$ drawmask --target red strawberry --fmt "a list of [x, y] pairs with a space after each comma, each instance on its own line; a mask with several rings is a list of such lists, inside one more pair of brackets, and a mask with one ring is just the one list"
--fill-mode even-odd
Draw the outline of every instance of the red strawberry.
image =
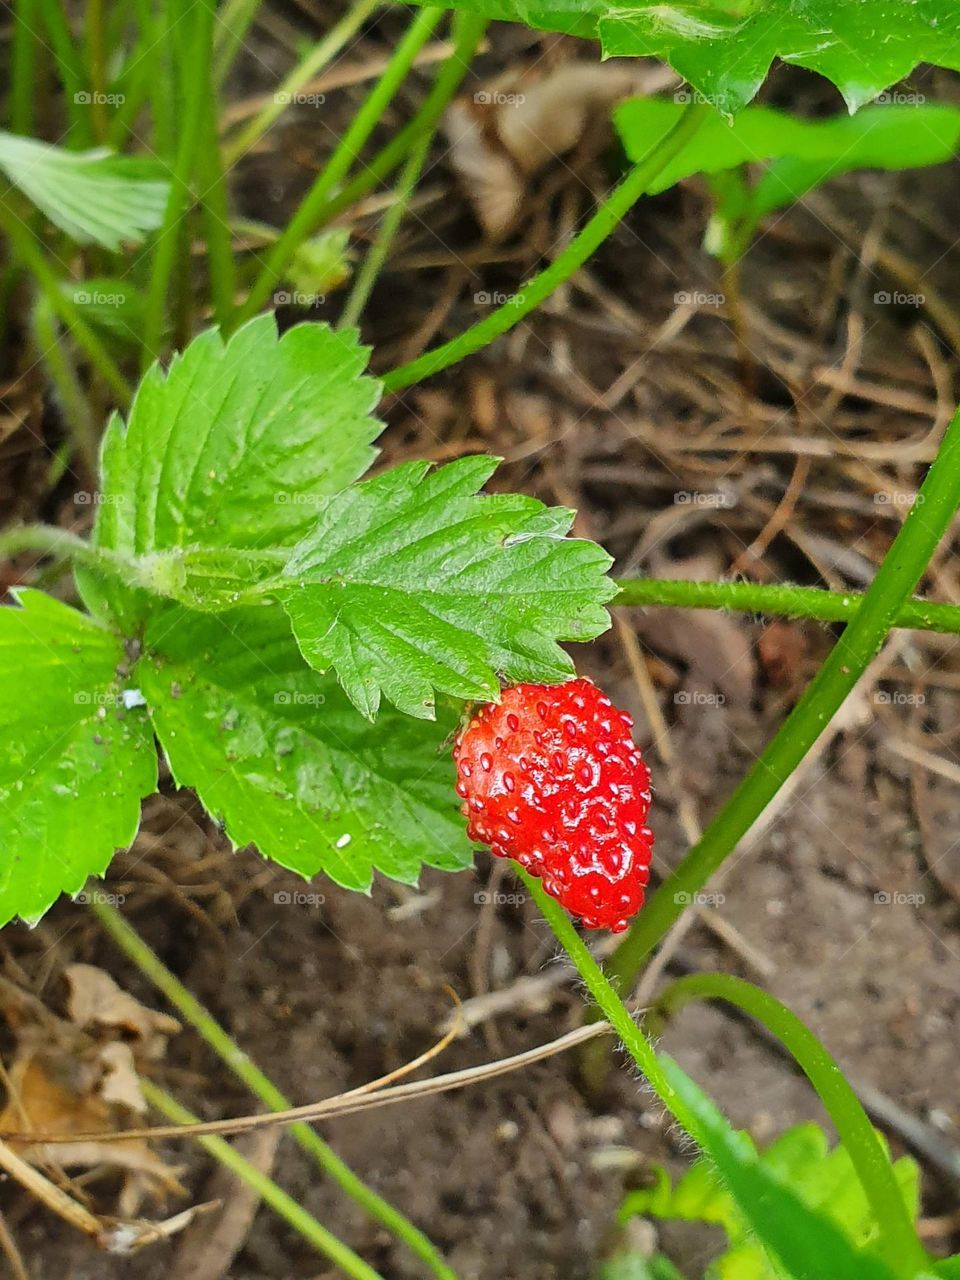
[[500, 704], [483, 704], [460, 733], [453, 751], [458, 770], [457, 791], [462, 798], [470, 838], [488, 845], [495, 855], [514, 859], [543, 881], [544, 888], [588, 927], [622, 931], [643, 902], [654, 836], [645, 823], [650, 804], [649, 773], [631, 736], [632, 717], [614, 708], [609, 698], [586, 678], [557, 685], [520, 684], [504, 689]]

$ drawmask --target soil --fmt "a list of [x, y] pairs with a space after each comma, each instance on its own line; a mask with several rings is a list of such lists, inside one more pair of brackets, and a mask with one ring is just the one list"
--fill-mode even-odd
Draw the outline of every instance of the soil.
[[[895, 252], [915, 270], [918, 293], [956, 298], [960, 272], [946, 213], [960, 196], [955, 165], [899, 177], [873, 174], [844, 178], [774, 222], [745, 260], [741, 288], [755, 369], [743, 380], [726, 304], [685, 316], [674, 299], [680, 291], [724, 292], [716, 265], [702, 250], [706, 195], [696, 182], [640, 204], [573, 286], [493, 350], [386, 404], [385, 463], [488, 449], [507, 459], [495, 483], [579, 508], [577, 529], [602, 541], [617, 558], [616, 572], [698, 577], [734, 573], [859, 589], [870, 576], [907, 507], [877, 493], [913, 491], [928, 452], [909, 453], [953, 404], [955, 373], [943, 327], [929, 309], [875, 305], [874, 293], [895, 288], [888, 254]], [[901, 743], [956, 764], [957, 645], [913, 634], [894, 639], [768, 829], [735, 860], [715, 904], [727, 936], [698, 924], [679, 947], [671, 972], [721, 969], [761, 981], [808, 1022], [853, 1077], [952, 1149], [960, 1147], [956, 1046], [960, 1029], [960, 877], [955, 856], [956, 786], [915, 764]], [[132, 851], [117, 858], [107, 883], [135, 927], [268, 1075], [297, 1103], [325, 1097], [395, 1069], [434, 1043], [449, 1007], [446, 985], [465, 998], [547, 970], [555, 952], [530, 902], [477, 903], [498, 869], [481, 854], [474, 874], [425, 873], [417, 892], [378, 882], [369, 899], [317, 883], [322, 905], [277, 901], [304, 886], [247, 850], [234, 855], [192, 799], [166, 782]], [[682, 1171], [690, 1157], [641, 1083], [618, 1066], [598, 1094], [584, 1091], [571, 1054], [490, 1082], [322, 1125], [322, 1133], [360, 1176], [426, 1230], [463, 1280], [589, 1280], [614, 1238], [613, 1219], [624, 1192], [660, 1162]], [[834, 639], [829, 629], [762, 618], [623, 610], [627, 631], [639, 640], [677, 765], [657, 764], [656, 830], [661, 867], [675, 865], [688, 845], [677, 807], [685, 801], [704, 825], [775, 730]], [[555, 168], [535, 186], [525, 228], [502, 249], [485, 246], [439, 144], [416, 217], [409, 220], [363, 323], [378, 368], [390, 367], [411, 343], [442, 341], [478, 318], [477, 290], [513, 292], [609, 179], [617, 154], [606, 146]], [[664, 1045], [759, 1142], [823, 1113], [809, 1087], [767, 1041], [720, 1009], [694, 1006], [665, 1030]], [[100, 965], [150, 1006], [162, 1000], [116, 950], [84, 908], [61, 902], [35, 930], [10, 926], [0, 941], [5, 962], [54, 1007], [62, 1006], [62, 968], [77, 959]], [[106, 1257], [9, 1187], [0, 1204], [35, 1280], [187, 1276], [180, 1240], [127, 1260]], [[48, 464], [61, 439], [55, 408], [26, 374], [16, 384], [35, 433], [15, 432], [0, 445], [0, 489], [9, 517], [83, 522], [67, 482], [49, 488]], [[368, 1220], [285, 1135], [271, 1176], [390, 1280], [423, 1278], [425, 1267]], [[452, 1044], [428, 1070], [454, 1070], [536, 1046], [579, 1024], [582, 995], [567, 983], [533, 1009], [521, 1001]], [[245, 1113], [255, 1104], [190, 1029], [172, 1039], [156, 1078], [205, 1119]], [[234, 1280], [314, 1280], [337, 1273], [267, 1210], [260, 1210], [227, 1273]], [[263, 217], [263, 166], [277, 219], [303, 190], [310, 121], [294, 120], [244, 172], [243, 213]], [[614, 630], [575, 659], [636, 717], [638, 742], [659, 757], [622, 631]], [[904, 1123], [885, 1125], [893, 1148], [919, 1155], [931, 1248], [949, 1251], [957, 1187], [933, 1158], [907, 1145]], [[583, 45], [497, 30], [475, 83], [505, 67], [589, 55]], [[770, 102], [814, 113], [839, 107], [831, 89], [813, 75], [780, 69], [765, 94]], [[207, 1199], [216, 1165], [194, 1145], [166, 1144], [194, 1204]], [[662, 1237], [686, 1276], [700, 1276], [716, 1240], [685, 1228]], [[944, 548], [926, 586], [943, 599], [959, 598], [952, 549]], [[286, 62], [271, 45], [258, 66], [247, 63], [238, 91], [254, 93]], [[367, 32], [361, 53], [382, 51], [394, 19]], [[109, 1212], [115, 1185], [102, 1179], [88, 1189], [98, 1207]], [[934, 76], [928, 93], [956, 101], [957, 79]], [[755, 556], [746, 552], [780, 510], [785, 520]], [[784, 494], [806, 459], [795, 506], [783, 509]], [[444, 295], [450, 302], [426, 335], [423, 319]], [[720, 494], [724, 501], [676, 501], [675, 494]], [[30, 362], [12, 350], [6, 375]], [[336, 105], [347, 116], [358, 90]]]

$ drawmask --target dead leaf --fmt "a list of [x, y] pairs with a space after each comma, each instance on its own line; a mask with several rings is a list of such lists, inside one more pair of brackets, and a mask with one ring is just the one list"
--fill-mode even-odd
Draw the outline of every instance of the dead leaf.
[[180, 1023], [171, 1016], [146, 1008], [128, 993], [121, 990], [109, 974], [93, 965], [72, 964], [64, 972], [70, 986], [68, 1010], [71, 1020], [82, 1029], [117, 1029], [137, 1039], [146, 1058], [155, 1060], [163, 1056], [167, 1038], [181, 1030]]
[[608, 138], [610, 109], [620, 99], [652, 93], [678, 80], [674, 72], [658, 64], [573, 61], [543, 75], [537, 72], [501, 77], [474, 94], [451, 105], [445, 116], [444, 129], [451, 144], [451, 161], [487, 237], [495, 242], [513, 230], [520, 218], [529, 177], [572, 150], [582, 140], [591, 124], [601, 123]]
[[[163, 1052], [167, 1037], [180, 1027], [174, 1019], [145, 1007], [118, 988], [109, 975], [90, 965], [73, 965], [67, 972], [70, 985], [69, 1011], [73, 1022], [59, 1017], [31, 995], [5, 979], [0, 980], [0, 1010], [17, 1036], [16, 1050], [6, 1072], [7, 1099], [0, 1115], [0, 1131], [65, 1135], [122, 1130], [147, 1110], [139, 1085], [137, 1057], [155, 1059]], [[144, 1141], [116, 1142], [9, 1142], [9, 1147], [29, 1163], [67, 1169], [109, 1167], [125, 1173], [118, 1207], [122, 1217], [134, 1216], [145, 1199], [185, 1194], [176, 1174]]]

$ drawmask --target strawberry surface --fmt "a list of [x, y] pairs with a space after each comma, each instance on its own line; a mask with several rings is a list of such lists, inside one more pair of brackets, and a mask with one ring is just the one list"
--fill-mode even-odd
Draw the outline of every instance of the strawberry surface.
[[588, 679], [577, 679], [558, 685], [519, 684], [504, 689], [500, 703], [480, 706], [460, 733], [453, 752], [457, 767], [457, 792], [462, 797], [470, 838], [489, 846], [494, 855], [511, 858], [541, 879], [545, 889], [588, 927], [621, 931], [643, 902], [654, 838], [646, 822], [650, 804], [649, 773], [631, 736], [632, 719]]

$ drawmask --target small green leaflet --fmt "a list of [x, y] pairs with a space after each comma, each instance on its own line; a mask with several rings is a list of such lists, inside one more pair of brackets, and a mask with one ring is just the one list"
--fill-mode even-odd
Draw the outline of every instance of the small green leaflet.
[[297, 641], [308, 662], [319, 670], [334, 668], [347, 694], [364, 716], [375, 717], [382, 694], [401, 710], [417, 718], [434, 716], [434, 689], [464, 699], [491, 699], [499, 695], [498, 673], [511, 681], [561, 682], [573, 673], [573, 663], [555, 642], [590, 640], [610, 626], [604, 604], [617, 590], [605, 575], [611, 558], [594, 543], [566, 538], [574, 514], [521, 496], [475, 495], [497, 466], [494, 459], [473, 456], [432, 471], [427, 463], [408, 463], [343, 492], [316, 509], [316, 525], [294, 551], [282, 575], [294, 585], [276, 592], [290, 617]]
[[[621, 1223], [638, 1214], [660, 1219], [707, 1223], [723, 1227], [730, 1246], [710, 1263], [705, 1272], [707, 1280], [779, 1280], [783, 1274], [758, 1242], [758, 1233], [715, 1166], [700, 1161], [674, 1187], [666, 1170], [657, 1168], [655, 1186], [631, 1193], [624, 1202], [619, 1215]], [[844, 1234], [859, 1249], [870, 1245], [876, 1237], [876, 1226], [864, 1191], [845, 1148], [839, 1147], [830, 1152], [826, 1136], [816, 1124], [803, 1124], [786, 1132], [757, 1157], [757, 1167]], [[919, 1210], [919, 1170], [914, 1160], [904, 1157], [893, 1165], [910, 1215], [915, 1219]], [[867, 1263], [862, 1274], [870, 1275]]]
[[908, 76], [921, 61], [960, 70], [960, 9], [953, 0], [701, 0], [689, 3], [663, 3], [658, 0], [634, 0], [619, 4], [606, 0], [456, 0], [453, 6], [542, 29], [600, 40], [604, 56], [643, 56], [664, 59], [721, 113], [735, 114], [755, 96], [775, 58], [818, 72], [836, 85], [853, 112], [889, 87]]
[[156, 790], [157, 762], [151, 727], [130, 682], [117, 675], [126, 657], [119, 639], [83, 615], [39, 591], [20, 591], [20, 607], [0, 607], [0, 722], [4, 727], [4, 749], [0, 759], [0, 925], [17, 915], [36, 920], [62, 892], [76, 894], [91, 875], [103, 874], [116, 849], [132, 842], [139, 824], [141, 799]]
[[749, 1136], [733, 1129], [708, 1096], [667, 1054], [658, 1057], [669, 1087], [691, 1117], [690, 1132], [715, 1169], [715, 1186], [724, 1187], [753, 1237], [783, 1268], [783, 1274], [793, 1280], [827, 1277], [831, 1280], [897, 1280], [890, 1269], [867, 1250], [858, 1247], [847, 1233], [824, 1211], [810, 1207], [798, 1190], [781, 1178], [759, 1157]]
[[[378, 383], [363, 375], [367, 354], [352, 331], [335, 332], [325, 325], [298, 324], [278, 339], [274, 317], [265, 314], [250, 321], [224, 343], [217, 330], [207, 330], [174, 358], [167, 373], [154, 364], [139, 387], [126, 424], [116, 414], [108, 425], [102, 448], [102, 492], [93, 539], [95, 545], [132, 556], [146, 556], [188, 546], [242, 549], [285, 547], [297, 542], [315, 522], [318, 501], [348, 485], [367, 469], [376, 454], [371, 445], [383, 426], [370, 415], [379, 395]], [[154, 606], [146, 596], [94, 578], [86, 571], [79, 576], [86, 604], [100, 617], [111, 617], [127, 630], [139, 626]]]
[[453, 871], [471, 865], [472, 855], [454, 788], [454, 772], [448, 741], [458, 722], [456, 710], [446, 705], [432, 724], [387, 711], [374, 727], [358, 715], [332, 677], [319, 675], [303, 662], [281, 609], [254, 607], [217, 615], [194, 613], [172, 606], [151, 620], [136, 676], [146, 696], [156, 731], [177, 783], [193, 788], [210, 814], [222, 820], [234, 845], [256, 844], [262, 854], [307, 877], [322, 870], [340, 886], [367, 891], [375, 870], [403, 883], [416, 884], [422, 864]]
[[105, 149], [74, 153], [45, 143], [0, 131], [0, 169], [53, 223], [80, 244], [93, 243], [117, 252], [125, 242], [139, 242], [162, 224], [170, 187], [158, 162], [136, 157], [118, 156]]
[[[713, 174], [749, 163], [773, 161], [761, 177], [763, 213], [800, 197], [813, 185], [830, 175], [863, 168], [903, 169], [941, 163], [953, 158], [960, 141], [960, 109], [948, 105], [867, 107], [854, 117], [842, 116], [806, 120], [766, 106], [747, 106], [731, 124], [717, 112], [711, 112], [687, 146], [665, 167], [650, 186], [651, 195], [665, 190], [684, 178], [697, 173]], [[614, 123], [630, 159], [636, 162], [672, 130], [686, 108], [674, 100], [648, 98], [625, 101], [615, 110]], [[791, 181], [796, 163], [814, 166], [809, 180]]]

